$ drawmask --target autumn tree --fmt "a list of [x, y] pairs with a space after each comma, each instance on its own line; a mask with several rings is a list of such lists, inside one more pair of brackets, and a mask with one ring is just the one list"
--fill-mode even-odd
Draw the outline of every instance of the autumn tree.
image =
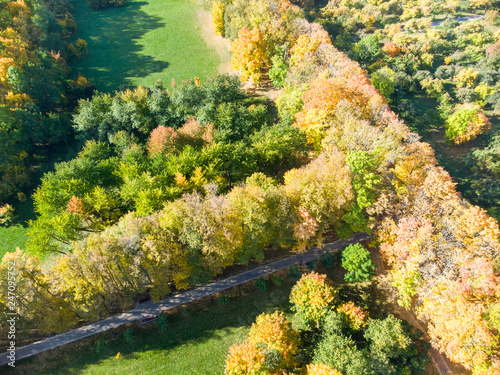
[[257, 28], [251, 29], [243, 28], [238, 33], [238, 39], [233, 42], [232, 49], [233, 52], [231, 64], [232, 68], [241, 72], [241, 80], [245, 81], [249, 79], [253, 82], [256, 83], [260, 82], [261, 76], [261, 70], [269, 65], [269, 58], [266, 44], [263, 38], [262, 32]]
[[479, 135], [487, 131], [492, 127], [487, 117], [484, 115], [479, 106], [471, 104], [466, 104], [464, 105], [457, 105], [454, 112], [446, 121], [446, 136], [448, 141], [457, 144], [464, 143], [474, 139]]
[[307, 324], [312, 325], [320, 323], [325, 317], [335, 300], [336, 292], [331, 285], [331, 283], [326, 277], [326, 275], [321, 275], [313, 272], [303, 276], [292, 289], [290, 296], [290, 301], [293, 305], [292, 308], [301, 319]]

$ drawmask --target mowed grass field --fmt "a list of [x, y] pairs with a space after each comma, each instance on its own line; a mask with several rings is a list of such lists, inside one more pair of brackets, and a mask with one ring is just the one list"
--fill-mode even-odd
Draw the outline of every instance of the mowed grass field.
[[151, 86], [160, 78], [169, 87], [173, 77], [179, 83], [195, 76], [204, 80], [208, 76], [216, 75], [220, 64], [225, 63], [214, 48], [207, 45], [205, 39], [215, 36], [203, 34], [203, 28], [198, 15], [203, 8], [192, 0], [129, 0], [128, 4], [121, 8], [112, 8], [96, 11], [91, 10], [86, 0], [74, 0], [74, 13], [78, 29], [74, 39], [81, 38], [88, 42], [89, 55], [71, 64], [75, 77], [80, 73], [94, 82], [99, 90], [111, 92], [123, 88], [141, 85]]

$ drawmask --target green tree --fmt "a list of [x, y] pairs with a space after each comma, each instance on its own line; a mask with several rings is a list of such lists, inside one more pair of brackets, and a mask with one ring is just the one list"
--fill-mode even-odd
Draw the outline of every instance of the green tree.
[[370, 280], [374, 273], [375, 266], [372, 260], [371, 253], [360, 244], [353, 244], [345, 248], [342, 252], [342, 267], [349, 271], [344, 277], [347, 282], [357, 282]]
[[387, 67], [383, 67], [375, 71], [372, 75], [372, 83], [387, 99], [389, 101], [394, 91], [396, 86], [395, 77], [395, 72], [391, 68]]

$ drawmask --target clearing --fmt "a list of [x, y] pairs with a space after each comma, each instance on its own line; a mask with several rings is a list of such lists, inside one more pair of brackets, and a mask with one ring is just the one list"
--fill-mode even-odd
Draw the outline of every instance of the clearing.
[[[208, 76], [212, 76], [225, 71], [230, 58], [229, 51], [224, 51], [225, 46], [219, 42], [212, 29], [206, 27], [207, 13], [202, 10], [201, 5], [191, 1], [181, 0], [133, 0], [121, 8], [112, 8], [96, 11], [91, 10], [86, 0], [74, 0], [74, 13], [78, 29], [75, 38], [81, 38], [88, 42], [89, 55], [71, 64], [75, 75], [80, 73], [95, 83], [100, 91], [110, 92], [121, 88], [139, 86], [152, 86], [157, 79], [162, 79], [165, 84], [169, 85], [173, 77], [178, 83], [190, 78], [199, 77], [203, 80]], [[201, 21], [205, 19], [205, 26]]]

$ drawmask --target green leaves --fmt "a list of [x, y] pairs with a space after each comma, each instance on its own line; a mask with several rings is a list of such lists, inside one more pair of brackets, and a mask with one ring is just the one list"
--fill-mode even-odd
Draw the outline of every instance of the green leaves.
[[357, 282], [370, 280], [374, 273], [375, 266], [372, 260], [370, 252], [361, 245], [359, 244], [353, 244], [355, 245], [350, 245], [343, 250], [342, 255], [342, 267], [349, 271], [344, 277], [347, 282]]

